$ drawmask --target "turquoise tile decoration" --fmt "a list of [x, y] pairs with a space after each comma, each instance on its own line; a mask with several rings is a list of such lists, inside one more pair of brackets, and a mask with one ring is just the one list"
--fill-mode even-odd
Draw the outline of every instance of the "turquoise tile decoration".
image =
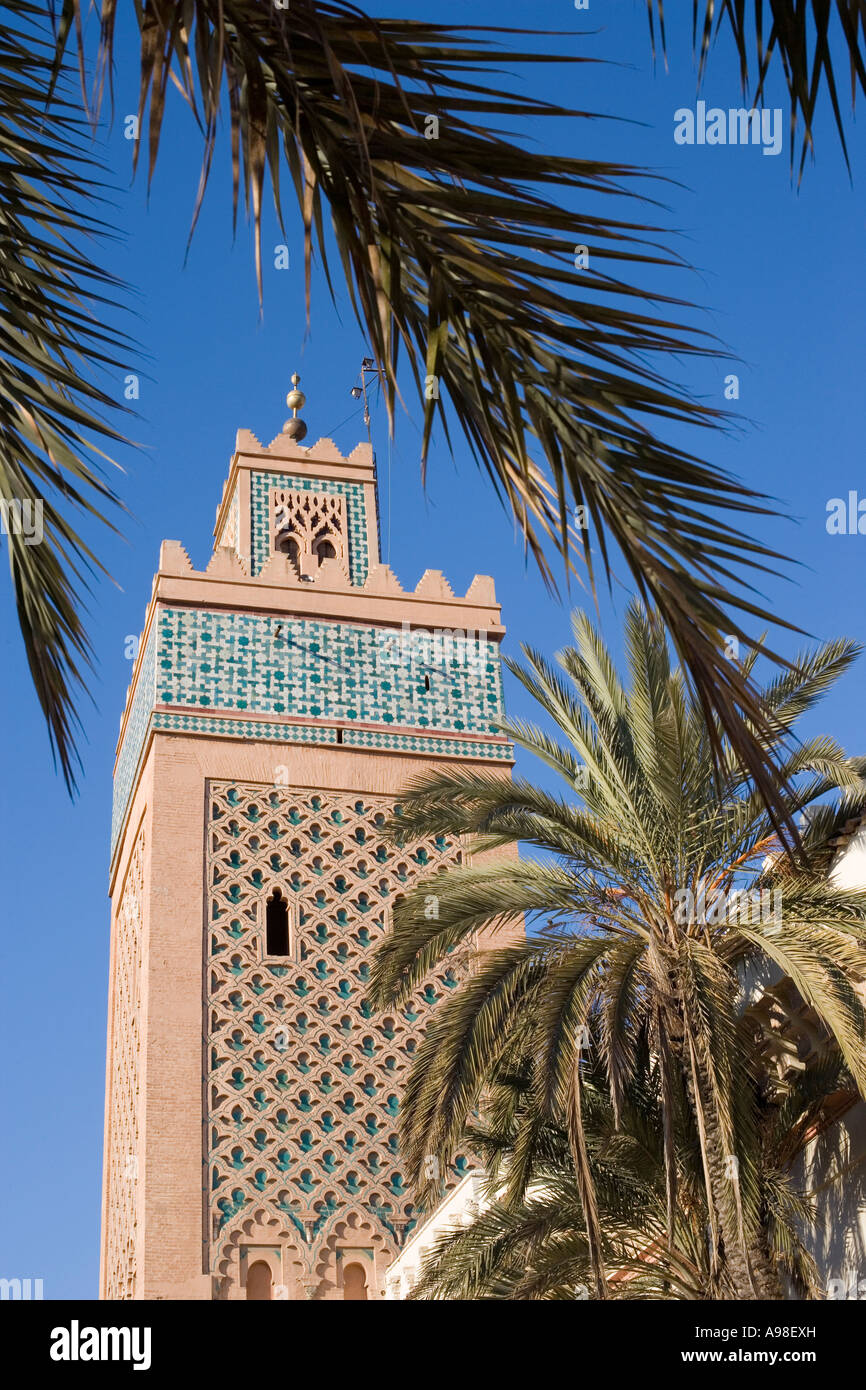
[[[348, 518], [349, 569], [352, 585], [364, 586], [372, 559], [368, 553], [366, 510], [363, 485], [335, 480], [294, 477], [274, 473], [252, 472], [250, 477], [251, 485], [251, 571], [253, 575], [259, 574], [271, 553], [270, 493], [274, 489], [314, 492], [344, 496]], [[378, 556], [373, 556], [373, 562], [378, 562]]]
[[331, 727], [274, 724], [251, 720], [210, 718], [193, 715], [180, 715], [159, 711], [153, 715], [153, 726], [156, 730], [174, 732], [192, 732], [247, 739], [320, 744], [337, 744], [336, 728]]
[[158, 635], [156, 626], [152, 625], [146, 647], [143, 654], [138, 679], [129, 714], [125, 735], [117, 761], [113, 793], [111, 846], [112, 854], [120, 832], [135, 779], [140, 756], [148, 732], [151, 715], [155, 701], [155, 674], [157, 641]]
[[[157, 711], [153, 717], [153, 728], [158, 731], [183, 732], [266, 741], [338, 746], [337, 728], [267, 723], [250, 720], [234, 720], [192, 715], [178, 715]], [[491, 743], [433, 736], [423, 737], [385, 733], [380, 730], [347, 730], [343, 731], [342, 746], [428, 754], [445, 757], [474, 758], [497, 761], [510, 761], [513, 756], [513, 745], [503, 742]]]
[[442, 756], [471, 757], [497, 761], [511, 761], [513, 757], [513, 745], [506, 743], [487, 744], [483, 742], [435, 737], [424, 737], [383, 733], [379, 730], [355, 730], [344, 730], [343, 745], [375, 749], [404, 751], [408, 753], [429, 753]]
[[503, 711], [502, 686], [497, 644], [465, 635], [449, 637], [446, 649], [400, 653], [397, 641], [391, 645], [394, 630], [335, 622], [242, 612], [161, 607], [156, 682], [158, 704], [253, 714], [389, 725], [481, 735], [495, 734]]
[[[112, 849], [119, 835], [149, 729], [288, 743], [336, 745], [339, 724], [344, 747], [510, 762], [511, 744], [494, 740], [504, 708], [498, 644], [472, 635], [448, 633], [437, 647], [423, 632], [413, 631], [411, 644], [395, 629], [254, 613], [160, 606], [144, 656], [115, 779]], [[173, 707], [152, 713], [157, 705]]]

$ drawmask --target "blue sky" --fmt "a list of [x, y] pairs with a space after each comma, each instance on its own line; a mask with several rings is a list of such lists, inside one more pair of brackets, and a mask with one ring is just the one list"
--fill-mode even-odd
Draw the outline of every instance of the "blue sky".
[[[311, 328], [306, 330], [299, 220], [289, 208], [290, 270], [276, 271], [266, 253], [264, 313], [260, 319], [246, 224], [232, 240], [228, 170], [223, 146], [187, 264], [184, 255], [199, 168], [200, 140], [179, 99], [171, 97], [160, 159], [149, 199], [141, 176], [130, 186], [131, 144], [123, 138], [122, 115], [137, 108], [137, 49], [123, 6], [114, 127], [102, 133], [116, 183], [114, 219], [124, 236], [106, 259], [130, 283], [141, 352], [128, 366], [142, 375], [136, 450], [119, 449], [117, 487], [129, 512], [118, 537], [94, 536], [113, 580], [96, 582], [87, 604], [97, 666], [90, 703], [82, 702], [84, 767], [79, 796], [71, 802], [56, 772], [28, 677], [7, 588], [0, 592], [5, 792], [0, 829], [6, 904], [2, 949], [2, 1189], [5, 1195], [0, 1275], [44, 1278], [46, 1298], [96, 1296], [109, 911], [106, 893], [112, 767], [117, 730], [131, 667], [124, 655], [126, 637], [139, 631], [162, 538], [180, 539], [198, 567], [209, 557], [214, 514], [239, 426], [269, 441], [281, 427], [291, 372], [301, 371], [310, 441], [330, 434], [347, 453], [364, 435], [350, 392], [366, 347], [344, 293], [335, 308], [320, 275], [314, 277]], [[554, 151], [649, 166], [679, 182], [664, 189], [664, 220], [699, 273], [659, 281], [703, 306], [697, 321], [724, 340], [743, 363], [673, 364], [671, 369], [709, 401], [722, 405], [723, 376], [738, 371], [743, 429], [700, 442], [714, 462], [780, 499], [795, 520], [763, 523], [760, 534], [800, 564], [790, 579], [767, 579], [767, 602], [817, 637], [866, 637], [861, 590], [866, 537], [826, 534], [827, 499], [866, 489], [862, 449], [862, 386], [865, 326], [863, 133], [849, 124], [854, 184], [847, 174], [826, 107], [817, 128], [818, 159], [796, 191], [789, 178], [788, 143], [776, 159], [752, 147], [681, 146], [673, 142], [674, 111], [697, 100], [688, 24], [669, 19], [669, 70], [652, 65], [643, 0], [595, 1], [579, 15], [567, 0], [539, 0], [530, 8], [476, 0], [473, 21], [567, 29], [576, 36], [554, 40], [562, 52], [608, 59], [615, 66], [548, 69], [517, 78], [524, 88], [631, 122], [578, 121], [525, 132]], [[512, 654], [524, 639], [551, 655], [569, 638], [569, 601], [551, 601], [458, 436], [453, 459], [441, 440], [432, 453], [426, 496], [419, 479], [418, 411], [399, 421], [390, 459], [383, 410], [373, 418], [381, 481], [383, 547], [403, 585], [413, 586], [427, 567], [442, 569], [459, 593], [476, 572], [494, 574]], [[809, 722], [862, 754], [863, 660]], [[711, 106], [737, 105], [736, 67], [723, 40], [701, 94]], [[614, 646], [628, 591], [623, 583], [600, 602], [605, 631]], [[447, 23], [466, 19], [465, 2], [436, 0], [435, 19]], [[429, 1], [386, 7], [417, 18], [430, 16]], [[528, 704], [509, 677], [510, 712], [529, 714]], [[264, 249], [283, 240], [268, 214]], [[784, 105], [783, 93], [771, 89], [769, 105]]]

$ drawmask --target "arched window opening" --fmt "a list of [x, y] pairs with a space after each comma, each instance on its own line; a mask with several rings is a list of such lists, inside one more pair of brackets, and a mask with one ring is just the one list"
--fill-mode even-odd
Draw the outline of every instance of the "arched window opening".
[[266, 906], [266, 955], [271, 956], [289, 956], [289, 934], [288, 905], [279, 888], [276, 888]]
[[350, 1263], [343, 1270], [343, 1293], [344, 1301], [366, 1301], [368, 1296], [365, 1271], [362, 1265], [358, 1263]]
[[246, 1292], [247, 1300], [268, 1301], [272, 1300], [272, 1286], [271, 1273], [268, 1263], [260, 1260], [252, 1264], [248, 1270], [246, 1282]]
[[325, 559], [336, 558], [336, 550], [332, 542], [327, 539], [321, 539], [316, 543], [315, 552], [320, 566]]
[[279, 535], [277, 539], [277, 549], [281, 552], [288, 555], [292, 562], [297, 566], [300, 556], [299, 543], [295, 537], [284, 532]]

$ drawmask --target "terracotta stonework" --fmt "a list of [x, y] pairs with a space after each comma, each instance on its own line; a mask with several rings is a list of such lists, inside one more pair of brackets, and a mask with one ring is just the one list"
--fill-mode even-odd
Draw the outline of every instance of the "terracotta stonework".
[[[461, 860], [470, 849], [445, 837], [396, 849], [380, 832], [406, 784], [440, 764], [510, 776], [511, 748], [496, 727], [502, 712], [498, 651], [503, 632], [491, 580], [479, 576], [462, 598], [434, 571], [407, 593], [379, 560], [374, 462], [366, 444], [344, 459], [328, 440], [305, 450], [284, 434], [266, 448], [241, 430], [217, 517], [214, 559], [196, 572], [178, 542], [164, 542], [121, 727], [115, 770], [111, 948], [100, 1296], [106, 1298], [341, 1300], [384, 1297], [385, 1273], [419, 1219], [400, 1167], [395, 1126], [401, 1087], [430, 1012], [472, 965], [465, 954], [434, 973], [405, 1010], [379, 1017], [365, 1003], [364, 984], [395, 899], [416, 879]], [[459, 1155], [446, 1186], [460, 1182], [465, 1168]]]

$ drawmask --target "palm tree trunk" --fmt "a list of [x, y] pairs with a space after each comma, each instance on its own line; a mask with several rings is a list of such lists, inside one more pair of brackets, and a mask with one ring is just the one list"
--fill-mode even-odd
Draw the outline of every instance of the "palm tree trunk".
[[658, 939], [655, 944], [665, 972], [667, 988], [663, 1009], [666, 1019], [666, 1030], [671, 1049], [681, 1068], [686, 1091], [700, 1137], [710, 1215], [711, 1271], [714, 1296], [745, 1302], [774, 1295], [760, 1293], [750, 1263], [747, 1243], [741, 1230], [739, 1192], [732, 1190], [731, 1184], [738, 1182], [736, 1156], [727, 1154], [707, 1075], [694, 1049], [690, 1024], [686, 1016], [685, 1002], [676, 967], [675, 951]]
[[749, 1242], [749, 1261], [753, 1274], [759, 1297], [767, 1300], [784, 1301], [785, 1295], [777, 1269], [767, 1250], [765, 1241], [760, 1235]]
[[[767, 1295], [761, 1294], [750, 1263], [747, 1244], [742, 1234], [735, 1214], [739, 1207], [739, 1193], [732, 1191], [732, 1184], [739, 1183], [736, 1168], [731, 1162], [721, 1138], [720, 1129], [711, 1101], [708, 1104], [708, 1088], [701, 1084], [702, 1097], [694, 1096], [701, 1103], [704, 1117], [706, 1167], [712, 1199], [717, 1216], [720, 1239], [720, 1254], [731, 1288], [731, 1297], [739, 1301], [751, 1301]], [[720, 1291], [720, 1296], [724, 1298], [726, 1293]]]

